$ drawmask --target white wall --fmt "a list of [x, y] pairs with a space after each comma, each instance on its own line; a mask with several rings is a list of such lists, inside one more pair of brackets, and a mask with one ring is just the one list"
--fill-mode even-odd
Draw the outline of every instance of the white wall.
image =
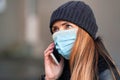
[[13, 44], [18, 43], [22, 41], [24, 34], [23, 36], [24, 31], [23, 33], [24, 29], [23, 31], [24, 24], [24, 20], [23, 11], [22, 7], [24, 7], [20, 4], [24, 4], [22, 2], [22, 0], [7, 0], [6, 6], [7, 5], [5, 10], [3, 14], [2, 12], [0, 15], [0, 50], [1, 50]]

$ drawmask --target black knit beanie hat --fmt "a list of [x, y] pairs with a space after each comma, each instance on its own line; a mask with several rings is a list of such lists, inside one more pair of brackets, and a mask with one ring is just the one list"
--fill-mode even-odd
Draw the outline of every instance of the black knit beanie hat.
[[66, 3], [61, 6], [55, 10], [52, 14], [50, 21], [50, 30], [52, 34], [52, 25], [57, 21], [61, 20], [70, 22], [77, 25], [81, 28], [83, 29], [91, 35], [94, 40], [96, 37], [96, 33], [98, 29], [98, 26], [97, 26], [95, 18], [92, 10], [88, 5], [81, 1], [70, 1]]

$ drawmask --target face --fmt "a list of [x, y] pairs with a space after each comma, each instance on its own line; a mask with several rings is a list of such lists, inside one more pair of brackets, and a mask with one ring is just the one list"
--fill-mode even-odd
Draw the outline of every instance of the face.
[[70, 22], [66, 21], [58, 21], [54, 23], [52, 27], [52, 31], [53, 33], [57, 32], [61, 30], [66, 30], [74, 28], [77, 28], [78, 30], [78, 26]]
[[55, 45], [55, 47], [59, 54], [61, 55], [66, 59], [70, 59], [70, 56], [72, 48], [76, 39], [77, 35], [78, 26], [77, 26], [74, 24], [67, 21], [58, 21], [54, 23], [52, 27], [52, 31], [53, 33], [52, 37]]

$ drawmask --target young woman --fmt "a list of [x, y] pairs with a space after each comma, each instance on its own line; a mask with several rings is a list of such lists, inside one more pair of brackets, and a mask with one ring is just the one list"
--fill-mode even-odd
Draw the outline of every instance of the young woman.
[[[50, 30], [52, 34], [53, 40], [54, 42], [50, 44], [46, 50], [44, 52], [44, 57], [45, 71], [45, 75], [40, 79], [45, 80], [120, 80], [120, 75], [119, 71], [115, 65], [114, 62], [107, 51], [102, 42], [100, 37], [96, 37], [96, 32], [97, 34], [98, 27], [95, 20], [94, 15], [91, 9], [88, 5], [81, 1], [69, 1], [58, 8], [54, 11], [51, 17], [50, 24]], [[51, 56], [50, 56], [53, 52], [54, 50], [54, 53], [61, 57], [60, 61], [57, 65], [55, 62]]]

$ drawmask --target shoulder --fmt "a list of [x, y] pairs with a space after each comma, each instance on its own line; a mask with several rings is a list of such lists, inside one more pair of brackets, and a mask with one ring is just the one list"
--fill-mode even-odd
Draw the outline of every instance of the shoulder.
[[99, 80], [113, 80], [112, 74], [110, 70], [108, 69], [105, 70], [99, 74]]

